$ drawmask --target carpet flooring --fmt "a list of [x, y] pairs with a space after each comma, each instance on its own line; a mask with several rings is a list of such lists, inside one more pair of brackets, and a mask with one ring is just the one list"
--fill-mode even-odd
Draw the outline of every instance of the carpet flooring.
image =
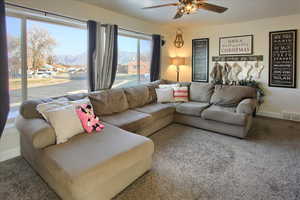
[[[237, 200], [300, 200], [300, 123], [267, 118], [257, 117], [254, 122], [253, 128], [248, 138], [243, 140], [177, 124], [173, 124], [159, 131], [151, 137], [155, 144], [155, 151], [152, 170], [146, 173], [113, 199], [118, 200]], [[58, 196], [52, 191], [21, 157], [19, 157], [0, 163], [0, 200], [59, 200]]]

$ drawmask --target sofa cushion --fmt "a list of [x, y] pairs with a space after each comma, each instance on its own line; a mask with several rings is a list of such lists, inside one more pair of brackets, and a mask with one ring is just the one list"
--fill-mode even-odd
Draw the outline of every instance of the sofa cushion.
[[188, 89], [191, 85], [191, 82], [180, 82], [180, 86], [183, 87], [188, 87]]
[[243, 86], [236, 86], [220, 85], [216, 85], [215, 88], [214, 92], [211, 98], [211, 103], [217, 105], [231, 107], [237, 106], [243, 99], [250, 98], [255, 98], [256, 96], [256, 89], [251, 87]]
[[41, 149], [48, 146], [52, 145], [56, 143], [56, 134], [54, 128], [47, 122], [43, 119], [36, 118], [32, 119], [26, 119], [22, 116], [18, 116], [16, 119], [16, 127], [21, 134], [26, 136], [30, 141], [32, 144], [34, 148]]
[[239, 113], [252, 114], [254, 113], [257, 106], [257, 104], [258, 104], [256, 99], [245, 99], [241, 101], [238, 105], [236, 109], [236, 112]]
[[68, 95], [50, 98], [46, 98], [34, 100], [28, 100], [22, 103], [22, 104], [20, 107], [20, 113], [24, 118], [28, 119], [39, 118], [43, 118], [43, 116], [36, 110], [37, 105], [44, 103], [48, 103], [53, 101], [58, 100], [73, 101], [82, 99], [86, 97], [87, 97], [87, 93], [82, 93], [78, 94]]
[[191, 101], [202, 102], [209, 102], [213, 93], [214, 89], [214, 85], [209, 83], [204, 83], [192, 82], [190, 88], [190, 99]]
[[149, 94], [146, 104], [150, 104], [155, 102], [157, 101], [157, 97], [155, 89], [155, 86], [151, 85], [147, 85], [146, 87], [148, 87], [149, 93]]
[[60, 108], [64, 106], [73, 105], [78, 106], [76, 105], [86, 104], [90, 104], [90, 102], [88, 98], [85, 98], [74, 101], [70, 101], [66, 98], [57, 98], [59, 99], [54, 99], [53, 101], [45, 103], [38, 104], [36, 107], [36, 110], [48, 121], [47, 113], [51, 110], [55, 110]]
[[65, 97], [69, 99], [71, 101], [76, 101], [87, 97], [88, 95], [88, 93], [77, 93], [79, 94], [74, 94], [66, 95]]
[[128, 109], [129, 107], [126, 96], [123, 90], [124, 89], [117, 88], [119, 89], [114, 89], [102, 91], [95, 93], [89, 94], [89, 98], [93, 106], [95, 114], [98, 116], [106, 115], [110, 115], [114, 113], [117, 113], [122, 112]]
[[154, 104], [150, 104], [139, 108], [135, 108], [135, 110], [140, 112], [150, 114], [153, 118], [158, 119], [174, 113], [175, 111], [175, 110], [174, 106], [167, 104], [156, 103]]
[[160, 84], [164, 84], [167, 82], [164, 80], [158, 80], [144, 84], [147, 86], [155, 86], [153, 87], [158, 88]]
[[123, 112], [111, 115], [105, 116], [100, 116], [100, 119], [106, 122], [121, 128], [125, 130], [133, 132], [134, 131], [140, 128], [145, 124], [150, 122], [151, 120], [151, 115], [133, 110], [128, 110]]
[[142, 106], [146, 104], [149, 98], [149, 90], [147, 86], [140, 85], [142, 86], [138, 86], [132, 87], [124, 88], [124, 91], [126, 95], [129, 106], [129, 108], [141, 107]]
[[192, 102], [186, 102], [181, 104], [176, 107], [176, 112], [179, 113], [187, 115], [197, 116], [201, 116], [201, 112], [210, 105], [208, 103]]
[[246, 114], [238, 113], [235, 112], [235, 108], [229, 108], [212, 105], [213, 106], [211, 106], [203, 111], [201, 115], [204, 119], [216, 121], [234, 125], [238, 125], [242, 126], [246, 125], [248, 117]]
[[[43, 119], [43, 116], [39, 113], [37, 109], [36, 110], [37, 105], [44, 103], [47, 103], [52, 101], [56, 99], [48, 98], [43, 98], [45, 99], [32, 100], [28, 100], [22, 103], [22, 105], [20, 107], [20, 113], [24, 118], [28, 119], [39, 118]], [[68, 99], [66, 98], [59, 98], [62, 100], [68, 101]]]
[[[105, 128], [101, 133], [89, 134], [81, 134], [74, 137], [66, 143], [50, 146], [43, 151], [42, 163], [49, 172], [51, 176], [61, 181], [60, 184], [70, 190], [69, 192], [72, 196], [78, 196], [85, 197], [90, 190], [86, 190], [91, 186], [104, 184], [113, 178], [116, 174], [120, 174], [127, 169], [144, 160], [151, 157], [154, 151], [154, 146], [152, 141], [145, 137], [131, 133], [105, 123]], [[122, 175], [119, 179], [123, 179]]]
[[157, 97], [157, 102], [161, 103], [174, 102], [174, 92], [173, 88], [169, 87], [171, 88], [155, 88], [156, 93]]

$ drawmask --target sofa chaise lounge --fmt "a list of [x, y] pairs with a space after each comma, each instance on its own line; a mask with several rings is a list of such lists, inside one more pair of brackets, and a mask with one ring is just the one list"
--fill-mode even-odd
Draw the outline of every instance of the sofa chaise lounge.
[[182, 103], [157, 103], [155, 89], [160, 84], [169, 82], [161, 80], [134, 87], [108, 90], [86, 94], [67, 95], [66, 98], [73, 101], [89, 97], [95, 112], [99, 116], [106, 126], [100, 134], [80, 134], [71, 138], [68, 142], [61, 144], [56, 144], [55, 130], [47, 123], [36, 109], [37, 105], [44, 102], [49, 102], [56, 98], [26, 101], [21, 105], [20, 114], [16, 121], [16, 127], [20, 131], [21, 145], [21, 154], [37, 172], [62, 199], [69, 200], [93, 200], [110, 199], [151, 168], [152, 156], [154, 149], [154, 144], [149, 138], [145, 137], [150, 135], [173, 122], [179, 123], [209, 130], [245, 139], [251, 126], [252, 118], [257, 106], [255, 89], [249, 87], [235, 86], [226, 86], [198, 83], [180, 83], [189, 88], [189, 101]]

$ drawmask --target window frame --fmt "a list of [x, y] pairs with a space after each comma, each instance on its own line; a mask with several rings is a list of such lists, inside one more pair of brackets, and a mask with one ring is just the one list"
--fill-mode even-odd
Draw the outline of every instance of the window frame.
[[[140, 71], [141, 67], [140, 65], [141, 63], [141, 48], [140, 50], [141, 44], [141, 40], [146, 40], [151, 42], [151, 49], [153, 49], [153, 44], [152, 37], [150, 36], [137, 33], [131, 31], [125, 30], [119, 28], [118, 32], [118, 36], [127, 37], [137, 39], [137, 56], [136, 54], [137, 62], [137, 77], [138, 75], [137, 81], [139, 85], [141, 81], [141, 75]], [[118, 64], [119, 66], [119, 63]]]
[[[45, 15], [43, 15], [37, 12], [35, 13], [34, 14], [31, 10], [30, 12], [25, 9], [21, 9], [8, 6], [7, 8], [6, 6], [6, 13], [5, 17], [12, 17], [20, 20], [20, 29], [21, 33], [20, 38], [20, 47], [21, 55], [20, 59], [21, 63], [21, 92], [22, 94], [21, 103], [28, 100], [28, 81], [27, 72], [28, 68], [27, 57], [27, 30], [28, 20], [32, 21], [41, 22], [64, 26], [81, 29], [83, 30], [87, 30], [87, 24], [85, 23], [80, 23], [70, 20], [65, 20], [56, 16], [53, 16], [49, 14]], [[14, 118], [14, 116], [11, 117]]]

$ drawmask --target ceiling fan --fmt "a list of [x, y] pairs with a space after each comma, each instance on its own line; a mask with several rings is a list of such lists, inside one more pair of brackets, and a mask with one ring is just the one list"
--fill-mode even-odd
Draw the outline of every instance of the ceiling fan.
[[183, 15], [187, 15], [195, 12], [199, 10], [200, 9], [202, 9], [218, 13], [222, 13], [226, 11], [228, 8], [208, 3], [205, 2], [208, 0], [177, 0], [180, 2], [175, 3], [171, 3], [147, 7], [141, 8], [144, 9], [151, 9], [155, 8], [171, 6], [175, 6], [177, 7], [177, 11], [173, 19], [177, 19], [182, 17]]

